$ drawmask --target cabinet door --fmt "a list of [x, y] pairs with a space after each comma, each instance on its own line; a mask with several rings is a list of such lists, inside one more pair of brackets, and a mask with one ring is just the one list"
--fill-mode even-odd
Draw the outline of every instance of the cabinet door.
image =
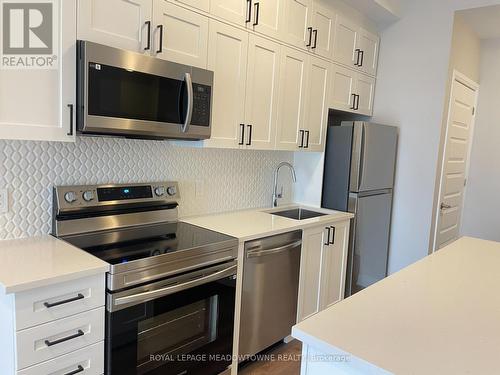
[[307, 54], [287, 47], [282, 47], [280, 73], [278, 115], [278, 121], [276, 147], [281, 150], [297, 150], [299, 146], [303, 146], [301, 139], [301, 128], [304, 124], [304, 111], [306, 95], [307, 73], [307, 62], [308, 58]]
[[380, 38], [378, 36], [363, 29], [360, 29], [358, 43], [358, 47], [362, 52], [362, 59], [360, 60], [361, 66], [360, 68], [364, 73], [375, 76], [377, 71], [378, 58], [378, 54]]
[[245, 94], [247, 67], [248, 33], [245, 31], [214, 20], [210, 20], [210, 29], [208, 63], [208, 69], [214, 72], [213, 102], [212, 113], [212, 131], [211, 138], [204, 143], [208, 146], [215, 147], [238, 147], [239, 143], [243, 143], [242, 134], [244, 118]]
[[208, 17], [199, 14], [167, 2], [164, 0], [155, 0], [154, 24], [153, 39], [153, 51], [154, 55], [163, 59], [187, 65], [190, 65], [205, 69], [207, 65], [208, 41]]
[[246, 142], [245, 143], [249, 148], [262, 149], [273, 149], [275, 145], [276, 125], [277, 120], [278, 88], [280, 61], [280, 45], [271, 41], [259, 37], [255, 35], [249, 35], [249, 42], [245, 114], [247, 129], [245, 133]]
[[0, 69], [0, 139], [15, 139], [71, 142], [75, 140], [76, 68], [76, 39], [77, 35], [76, 24], [76, 0], [59, 1], [56, 11], [58, 28], [53, 30], [58, 36], [57, 51], [57, 69]]
[[210, 0], [176, 0], [179, 2], [192, 7], [195, 8], [199, 9], [205, 12], [209, 12], [210, 8]]
[[283, 23], [283, 40], [292, 45], [305, 49], [310, 37], [310, 33], [307, 28], [311, 26], [312, 6], [312, 0], [286, 0], [285, 15]]
[[343, 299], [344, 293], [347, 260], [348, 238], [349, 223], [346, 222], [341, 224], [335, 224], [332, 228], [331, 236], [333, 244], [323, 247], [321, 278], [320, 289], [320, 311], [328, 307]]
[[285, 2], [289, 0], [255, 0], [253, 3], [253, 7], [251, 15], [252, 20], [249, 26], [255, 31], [280, 40], [282, 25], [282, 16], [284, 13]]
[[359, 28], [358, 25], [343, 17], [338, 15], [336, 20], [333, 56], [334, 61], [354, 68], [355, 60], [355, 51], [358, 40], [358, 32]]
[[320, 310], [320, 287], [321, 267], [323, 246], [326, 241], [326, 230], [324, 227], [314, 228], [303, 230], [303, 241], [301, 254], [300, 277], [299, 284], [298, 307], [298, 312], [297, 323], [319, 312]]
[[322, 6], [315, 2], [314, 1], [312, 19], [312, 26], [315, 31], [313, 34], [312, 45], [309, 51], [332, 60], [333, 57], [334, 35], [335, 28], [336, 13], [330, 9]]
[[331, 108], [344, 111], [353, 111], [353, 97], [357, 75], [359, 75], [355, 71], [333, 64], [332, 75], [332, 87], [330, 91], [330, 98], [329, 100]]
[[247, 17], [249, 10], [250, 3], [246, 0], [210, 0], [210, 13], [215, 16], [219, 17], [223, 19], [237, 24], [241, 26], [246, 24]]
[[318, 58], [311, 57], [308, 68], [308, 82], [306, 94], [306, 107], [304, 117], [304, 125], [309, 132], [307, 150], [321, 152], [324, 150], [326, 131], [328, 120], [328, 95], [330, 90], [331, 72], [331, 65], [330, 63]]
[[356, 92], [359, 97], [359, 101], [356, 112], [365, 115], [371, 116], [373, 112], [373, 107], [375, 87], [375, 78], [362, 74], [358, 74], [356, 85]]
[[148, 35], [146, 21], [152, 21], [152, 6], [153, 0], [87, 0], [78, 2], [78, 39], [92, 41], [98, 43], [107, 45], [118, 48], [126, 49], [137, 52], [150, 52], [146, 49], [148, 45], [147, 36]]

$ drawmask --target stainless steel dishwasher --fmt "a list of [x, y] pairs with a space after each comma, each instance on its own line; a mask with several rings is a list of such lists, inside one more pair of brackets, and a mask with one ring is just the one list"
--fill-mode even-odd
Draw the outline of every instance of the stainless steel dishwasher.
[[251, 356], [281, 340], [291, 334], [291, 328], [296, 322], [302, 232], [295, 231], [287, 233], [252, 241], [245, 244], [245, 254], [243, 272], [243, 284], [240, 329], [239, 354], [243, 356]]

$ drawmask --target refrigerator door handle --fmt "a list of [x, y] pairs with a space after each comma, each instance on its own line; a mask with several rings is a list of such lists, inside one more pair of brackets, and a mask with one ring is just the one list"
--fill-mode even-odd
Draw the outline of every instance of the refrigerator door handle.
[[361, 127], [361, 146], [359, 164], [359, 169], [358, 186], [360, 191], [362, 189], [363, 181], [363, 176], [365, 160], [364, 161], [365, 153], [364, 151], [365, 147], [365, 128], [366, 124], [363, 123]]

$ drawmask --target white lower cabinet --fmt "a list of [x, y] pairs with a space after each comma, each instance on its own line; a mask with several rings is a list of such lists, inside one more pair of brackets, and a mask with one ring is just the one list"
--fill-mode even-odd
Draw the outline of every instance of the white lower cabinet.
[[304, 230], [301, 260], [298, 303], [298, 312], [297, 323], [321, 311], [344, 298], [344, 294], [349, 232], [349, 221], [342, 222]]
[[375, 89], [375, 78], [362, 74], [358, 74], [356, 84], [356, 92], [358, 96], [358, 101], [356, 107], [356, 112], [364, 115], [371, 116], [373, 112], [373, 108]]

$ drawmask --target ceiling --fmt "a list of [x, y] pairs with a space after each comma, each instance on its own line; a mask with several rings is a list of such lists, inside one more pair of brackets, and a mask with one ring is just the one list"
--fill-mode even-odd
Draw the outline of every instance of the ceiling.
[[491, 6], [471, 9], [457, 12], [476, 33], [480, 39], [489, 39], [500, 38], [500, 5], [494, 5], [496, 6]]

